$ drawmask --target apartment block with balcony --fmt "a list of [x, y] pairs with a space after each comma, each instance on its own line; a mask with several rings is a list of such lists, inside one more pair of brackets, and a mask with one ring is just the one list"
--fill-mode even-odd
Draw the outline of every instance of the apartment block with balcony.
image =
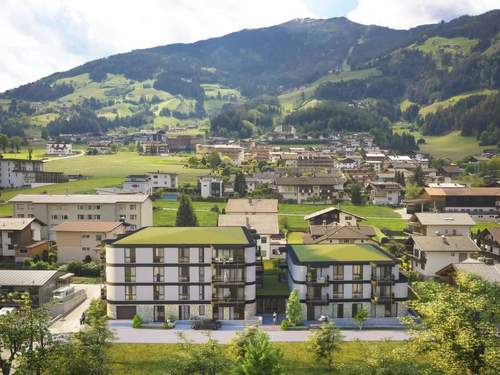
[[130, 319], [137, 313], [144, 321], [162, 321], [170, 317], [183, 320], [189, 320], [197, 318], [213, 318], [223, 320], [237, 320], [250, 319], [256, 315], [256, 249], [255, 240], [249, 230], [243, 227], [148, 227], [135, 232], [106, 245], [106, 280], [108, 316], [113, 319]]
[[396, 317], [405, 315], [406, 311], [403, 304], [408, 295], [408, 285], [407, 280], [400, 272], [397, 260], [377, 246], [369, 244], [317, 244], [313, 245], [287, 245], [288, 278], [289, 288], [298, 290], [305, 317], [309, 320], [316, 320], [323, 315], [331, 319], [353, 318], [361, 308], [367, 309], [370, 317], [382, 318], [387, 317]]

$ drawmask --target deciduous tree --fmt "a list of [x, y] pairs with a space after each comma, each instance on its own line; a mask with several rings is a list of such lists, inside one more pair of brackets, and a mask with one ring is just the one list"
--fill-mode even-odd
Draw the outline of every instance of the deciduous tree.
[[298, 291], [295, 289], [291, 291], [288, 299], [286, 307], [286, 319], [291, 326], [302, 325], [304, 320], [302, 307], [300, 303], [299, 295]]
[[342, 339], [339, 331], [333, 323], [323, 323], [317, 331], [316, 329], [310, 337], [308, 343], [308, 347], [314, 355], [317, 360], [322, 361], [326, 361], [329, 370], [333, 370], [333, 355], [338, 349]]

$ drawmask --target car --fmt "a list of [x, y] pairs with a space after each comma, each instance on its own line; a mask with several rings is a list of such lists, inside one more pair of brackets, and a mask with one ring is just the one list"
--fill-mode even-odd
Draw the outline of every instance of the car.
[[222, 324], [220, 321], [213, 319], [202, 319], [198, 320], [193, 320], [191, 324], [191, 328], [195, 330], [217, 330], [221, 328]]

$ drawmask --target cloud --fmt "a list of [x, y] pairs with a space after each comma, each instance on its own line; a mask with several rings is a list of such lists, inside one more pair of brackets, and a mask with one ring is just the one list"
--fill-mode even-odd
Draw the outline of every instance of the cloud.
[[254, 0], [250, 1], [230, 0], [66, 0], [2, 0], [0, 11], [0, 91], [32, 81], [57, 71], [63, 71], [87, 61], [120, 52], [179, 42], [191, 42], [225, 34], [245, 28], [255, 28], [277, 24], [294, 18], [313, 17], [314, 15], [302, 0]]
[[443, 20], [447, 21], [465, 14], [472, 15], [477, 15], [496, 8], [500, 8], [500, 0], [358, 0], [357, 7], [348, 13], [348, 18], [353, 21], [365, 24], [372, 24], [391, 27], [391, 28], [406, 29], [419, 25], [439, 22]]

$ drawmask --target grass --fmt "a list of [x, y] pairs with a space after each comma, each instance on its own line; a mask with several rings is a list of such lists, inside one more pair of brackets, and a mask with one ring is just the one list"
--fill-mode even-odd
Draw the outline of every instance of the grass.
[[500, 227], [500, 223], [488, 222], [479, 222], [481, 223], [476, 223], [475, 225], [471, 227], [471, 233], [475, 234], [478, 230], [482, 231], [485, 229], [489, 228], [493, 228]]
[[[176, 201], [166, 201], [158, 200], [154, 202], [154, 208], [153, 217], [154, 225], [169, 226], [174, 226], [175, 224], [176, 214], [179, 203]], [[224, 202], [219, 203], [209, 202], [193, 202], [193, 206], [200, 226], [217, 226], [218, 214], [210, 209], [217, 205], [221, 211], [225, 207], [226, 203]]]
[[287, 283], [281, 282], [279, 279], [279, 274], [280, 270], [276, 267], [276, 263], [271, 260], [265, 260], [264, 263], [263, 288], [257, 288], [256, 293], [259, 296], [288, 296], [290, 292], [289, 288]]
[[[168, 373], [170, 360], [174, 357], [182, 355], [182, 347], [175, 344], [113, 344], [110, 350], [110, 354], [113, 374], [143, 375], [141, 374], [158, 375]], [[333, 373], [325, 368], [325, 364], [318, 362], [313, 356], [306, 343], [272, 343], [275, 347], [279, 348], [283, 354], [284, 373], [288, 375], [320, 375]], [[353, 342], [342, 342], [334, 360], [336, 366], [361, 364], [365, 363], [367, 354], [375, 348], [383, 352], [388, 352], [401, 346], [401, 342], [382, 341], [378, 342], [353, 341]]]
[[453, 106], [459, 101], [466, 98], [473, 96], [482, 95], [490, 95], [495, 94], [499, 91], [490, 89], [483, 89], [475, 91], [461, 94], [460, 94], [441, 101], [437, 101], [429, 105], [423, 107], [419, 110], [419, 114], [424, 118], [429, 114], [448, 107]]
[[288, 244], [303, 244], [304, 235], [307, 233], [303, 232], [288, 232], [287, 236], [287, 240]]
[[318, 244], [316, 245], [293, 245], [292, 247], [299, 261], [308, 262], [319, 262], [324, 261], [328, 262], [341, 261], [386, 261], [391, 259], [374, 246], [367, 244]]
[[73, 276], [71, 282], [73, 284], [100, 284], [101, 282], [102, 281], [100, 277], [87, 277], [77, 276]]

